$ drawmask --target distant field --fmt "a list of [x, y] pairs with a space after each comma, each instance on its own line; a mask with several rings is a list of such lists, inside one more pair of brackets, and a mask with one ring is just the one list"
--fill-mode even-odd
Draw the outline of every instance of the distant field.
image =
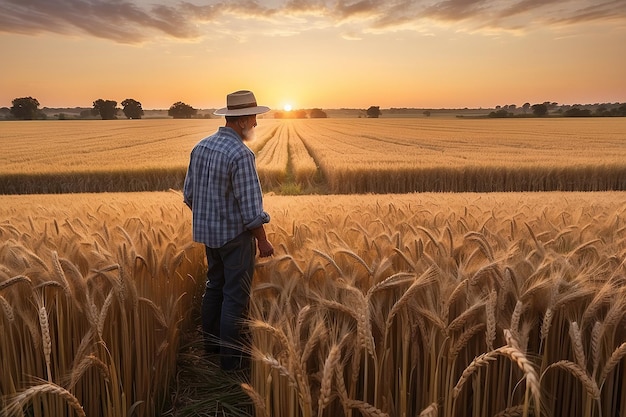
[[[284, 193], [372, 193], [428, 191], [453, 191], [626, 190], [626, 120], [622, 118], [608, 119], [549, 119], [479, 120], [412, 118], [392, 119], [315, 119], [293, 120], [259, 119], [256, 142], [249, 145], [256, 152], [260, 178], [265, 191]], [[179, 189], [182, 185], [190, 151], [194, 144], [224, 124], [222, 119], [190, 120], [154, 119], [148, 120], [3, 122], [0, 126], [0, 194], [22, 193], [111, 191], [141, 191]]]

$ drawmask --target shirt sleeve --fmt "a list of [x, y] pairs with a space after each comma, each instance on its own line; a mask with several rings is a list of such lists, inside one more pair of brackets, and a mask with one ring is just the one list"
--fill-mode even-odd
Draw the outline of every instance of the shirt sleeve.
[[263, 210], [262, 192], [255, 164], [254, 154], [251, 153], [236, 160], [233, 169], [232, 181], [234, 196], [238, 202], [244, 226], [248, 230], [256, 228], [270, 221], [269, 214]]
[[192, 208], [193, 198], [193, 168], [192, 164], [193, 160], [193, 156], [190, 161], [184, 183], [183, 192], [183, 202], [190, 208]]

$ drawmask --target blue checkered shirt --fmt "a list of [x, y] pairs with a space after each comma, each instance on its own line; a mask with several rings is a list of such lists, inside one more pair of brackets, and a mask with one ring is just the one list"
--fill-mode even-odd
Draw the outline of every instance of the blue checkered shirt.
[[193, 148], [183, 190], [184, 202], [192, 209], [193, 227], [193, 240], [212, 248], [219, 248], [246, 230], [257, 228], [270, 220], [269, 215], [263, 210], [262, 192], [256, 169], [255, 156], [233, 129], [228, 127], [220, 127], [216, 133], [202, 140]]

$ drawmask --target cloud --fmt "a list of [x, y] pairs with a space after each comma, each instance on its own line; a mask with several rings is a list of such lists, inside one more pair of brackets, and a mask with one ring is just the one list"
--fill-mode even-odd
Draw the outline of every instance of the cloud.
[[[608, 19], [626, 21], [626, 2], [622, 0], [607, 0], [595, 5], [585, 0], [285, 0], [263, 1], [251, 0], [195, 1], [199, 4], [184, 0], [177, 3], [156, 4], [145, 1], [117, 0], [0, 0], [0, 32], [27, 34], [55, 33], [73, 35], [88, 35], [123, 43], [140, 43], [158, 36], [183, 40], [194, 39], [210, 35], [212, 25], [223, 27], [237, 20], [244, 22], [258, 20], [271, 22], [275, 29], [272, 33], [296, 33], [319, 27], [344, 27], [344, 33], [351, 33], [351, 38], [358, 39], [363, 33], [399, 30], [431, 24], [457, 25], [459, 29], [488, 30], [500, 29], [505, 30], [531, 28], [535, 25], [571, 25]], [[254, 36], [254, 25], [241, 25]]]
[[131, 2], [122, 0], [0, 0], [0, 31], [27, 34], [35, 34], [48, 32], [66, 34], [88, 34], [95, 37], [109, 39], [123, 43], [135, 43], [143, 41], [158, 33], [177, 38], [191, 38], [199, 36], [199, 32], [191, 23], [188, 15], [181, 13], [178, 8], [161, 5], [155, 5], [148, 9], [140, 8]]

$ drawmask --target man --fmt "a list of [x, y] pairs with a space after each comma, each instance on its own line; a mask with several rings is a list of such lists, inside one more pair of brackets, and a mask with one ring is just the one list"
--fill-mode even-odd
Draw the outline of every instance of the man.
[[271, 220], [263, 208], [262, 192], [256, 169], [255, 155], [243, 142], [255, 137], [256, 115], [269, 111], [268, 107], [258, 106], [252, 91], [238, 91], [227, 95], [227, 107], [214, 111], [215, 115], [226, 116], [226, 124], [212, 135], [200, 141], [191, 152], [189, 165], [184, 185], [184, 202], [192, 209], [193, 225], [193, 240], [205, 244], [208, 267], [206, 286], [202, 302], [202, 325], [207, 353], [220, 353], [221, 369], [228, 370], [246, 369], [247, 365], [243, 353], [246, 338], [243, 323], [247, 313], [257, 245], [261, 258], [273, 255], [274, 249], [266, 237], [263, 225]]

